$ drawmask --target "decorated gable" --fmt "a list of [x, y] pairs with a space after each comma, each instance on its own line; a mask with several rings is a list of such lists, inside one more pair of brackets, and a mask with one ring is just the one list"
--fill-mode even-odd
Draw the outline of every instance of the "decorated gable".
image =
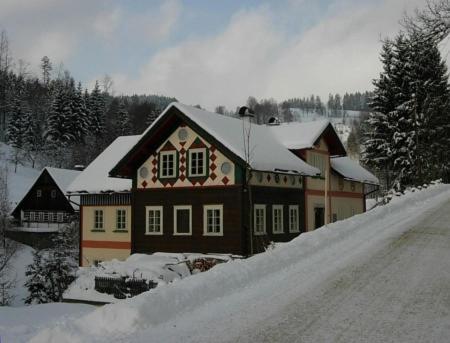
[[204, 186], [224, 186], [236, 184], [236, 175], [235, 164], [226, 157], [215, 147], [189, 127], [185, 125], [180, 125], [150, 156], [137, 170], [137, 188], [141, 189], [148, 188], [181, 187]]

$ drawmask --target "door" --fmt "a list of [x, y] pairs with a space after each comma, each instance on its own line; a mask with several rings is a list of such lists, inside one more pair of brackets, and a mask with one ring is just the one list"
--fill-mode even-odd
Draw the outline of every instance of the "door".
[[314, 215], [315, 219], [314, 224], [314, 229], [316, 229], [324, 225], [324, 208], [322, 207], [315, 207], [314, 210]]

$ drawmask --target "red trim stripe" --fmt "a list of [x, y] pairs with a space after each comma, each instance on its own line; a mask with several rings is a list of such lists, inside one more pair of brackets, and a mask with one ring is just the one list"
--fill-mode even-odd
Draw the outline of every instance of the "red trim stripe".
[[131, 242], [111, 241], [99, 241], [86, 240], [82, 241], [82, 247], [85, 248], [102, 248], [107, 249], [105, 248], [114, 249], [131, 249]]

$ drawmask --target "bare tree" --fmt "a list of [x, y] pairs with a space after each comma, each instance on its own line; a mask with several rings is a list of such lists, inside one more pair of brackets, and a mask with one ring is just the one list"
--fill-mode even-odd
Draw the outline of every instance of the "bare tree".
[[405, 15], [403, 22], [403, 24], [408, 31], [415, 33], [415, 36], [424, 39], [432, 39], [439, 42], [446, 38], [450, 32], [450, 0], [427, 0], [425, 9], [421, 10], [417, 9], [416, 10], [413, 16], [409, 16]]

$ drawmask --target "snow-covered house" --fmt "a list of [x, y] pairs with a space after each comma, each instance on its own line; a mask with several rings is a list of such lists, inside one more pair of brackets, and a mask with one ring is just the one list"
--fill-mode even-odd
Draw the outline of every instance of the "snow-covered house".
[[113, 141], [71, 184], [67, 190], [67, 194], [79, 196], [80, 200], [80, 253], [79, 262], [81, 266], [91, 265], [101, 261], [110, 260], [114, 258], [124, 260], [131, 254], [131, 195], [130, 191], [132, 185], [131, 180], [109, 177], [108, 172], [136, 142], [140, 136], [122, 136]]
[[[242, 255], [260, 251], [271, 241], [288, 241], [304, 231], [304, 197], [303, 182], [304, 176], [312, 176], [321, 173], [318, 169], [309, 165], [286, 149], [266, 125], [252, 125], [250, 137], [250, 158], [251, 178], [247, 186], [245, 143], [242, 120], [213, 113], [178, 103], [172, 103], [142, 135], [132, 147], [110, 172], [110, 176], [132, 179], [132, 221], [131, 250], [136, 253], [171, 252], [231, 253]], [[255, 218], [250, 226], [250, 217]], [[251, 206], [248, 198], [251, 193]]]
[[307, 231], [313, 230], [324, 224], [347, 218], [365, 211], [365, 197], [368, 192], [379, 185], [378, 179], [356, 162], [347, 157], [347, 153], [332, 124], [327, 120], [318, 120], [310, 122], [302, 123], [297, 122], [291, 123], [286, 123], [270, 127], [277, 138], [288, 149], [309, 164], [318, 168], [321, 172], [319, 177], [309, 177], [305, 179], [305, 220]]
[[67, 224], [70, 218], [78, 209], [78, 199], [71, 199], [66, 196], [67, 187], [80, 173], [81, 171], [47, 167], [43, 169], [24, 196], [10, 214], [15, 218], [17, 225], [11, 229], [10, 236], [26, 244], [33, 244], [38, 246], [42, 243], [47, 246], [46, 240], [47, 234], [57, 231], [60, 226]]

